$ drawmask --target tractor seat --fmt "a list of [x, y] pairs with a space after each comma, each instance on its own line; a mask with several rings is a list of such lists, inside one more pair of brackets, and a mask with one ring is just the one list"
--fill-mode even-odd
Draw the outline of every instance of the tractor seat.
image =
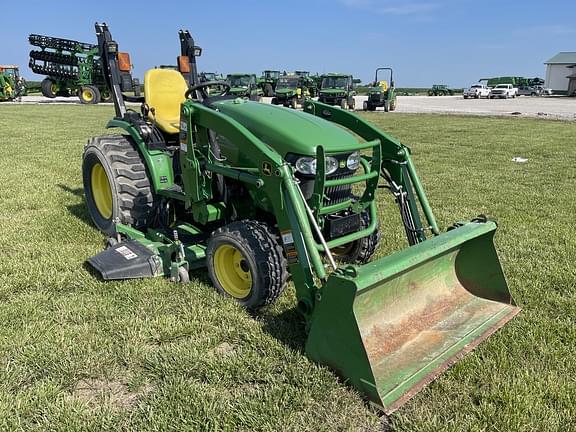
[[[181, 105], [185, 100], [185, 94], [188, 89], [187, 83], [183, 77], [178, 71], [170, 69], [151, 69], [146, 72], [144, 79], [145, 102], [150, 108], [150, 112], [148, 116], [150, 120], [155, 120], [157, 126], [163, 131], [169, 134], [175, 134], [179, 132], [180, 120], [180, 109]], [[152, 107], [154, 110], [154, 115], [152, 112]]]

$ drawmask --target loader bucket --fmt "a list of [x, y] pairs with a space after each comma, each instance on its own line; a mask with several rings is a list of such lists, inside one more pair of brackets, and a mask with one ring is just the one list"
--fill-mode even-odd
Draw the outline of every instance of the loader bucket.
[[332, 274], [322, 289], [321, 295], [313, 314], [306, 350], [308, 357], [332, 368], [368, 399], [389, 414], [397, 409], [446, 369], [512, 318], [520, 311], [511, 297], [493, 244], [496, 223], [470, 223], [394, 254], [362, 266], [348, 266]]

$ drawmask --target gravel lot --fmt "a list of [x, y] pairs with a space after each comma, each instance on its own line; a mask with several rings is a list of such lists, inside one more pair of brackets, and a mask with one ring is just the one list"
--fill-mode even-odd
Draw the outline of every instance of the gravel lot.
[[[412, 113], [430, 113], [508, 116], [512, 115], [553, 119], [576, 120], [576, 99], [563, 97], [529, 97], [523, 96], [512, 99], [465, 99], [461, 96], [398, 96], [397, 112]], [[356, 106], [361, 108], [366, 96], [357, 96], [356, 101]]]
[[[563, 97], [519, 97], [515, 99], [478, 99], [464, 99], [460, 96], [398, 96], [397, 112], [406, 113], [432, 113], [453, 114], [488, 115], [534, 117], [551, 119], [576, 120], [576, 99]], [[22, 98], [22, 102], [10, 102], [14, 104], [80, 104], [77, 97], [48, 99], [42, 96], [27, 96]], [[361, 108], [367, 96], [356, 96], [356, 107]], [[270, 102], [270, 98], [264, 98], [264, 102]], [[379, 107], [379, 111], [384, 110]]]

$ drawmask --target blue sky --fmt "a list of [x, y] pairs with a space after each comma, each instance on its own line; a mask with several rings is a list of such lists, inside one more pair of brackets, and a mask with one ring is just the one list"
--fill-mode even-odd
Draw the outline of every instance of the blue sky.
[[0, 63], [15, 63], [20, 65], [26, 78], [42, 79], [28, 69], [28, 33], [38, 33], [95, 43], [94, 21], [107, 21], [121, 50], [130, 52], [136, 76], [142, 77], [145, 70], [159, 64], [174, 64], [179, 48], [177, 32], [180, 28], [189, 30], [205, 52], [199, 63], [200, 70], [224, 72], [260, 72], [265, 69], [350, 72], [364, 81], [372, 79], [373, 71], [377, 66], [392, 66], [395, 70], [397, 86], [429, 86], [434, 83], [463, 86], [484, 77], [506, 75], [545, 76], [544, 61], [561, 51], [576, 51], [576, 0], [525, 1], [421, 0], [319, 0], [264, 1], [248, 0], [185, 1], [164, 0], [151, 7], [152, 2], [137, 2], [101, 0], [91, 3], [60, 1], [49, 7], [47, 1], [27, 0], [21, 8], [11, 1], [6, 14], [0, 14]]

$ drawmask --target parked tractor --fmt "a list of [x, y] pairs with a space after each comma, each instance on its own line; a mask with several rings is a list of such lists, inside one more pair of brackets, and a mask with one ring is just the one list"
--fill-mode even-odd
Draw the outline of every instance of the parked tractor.
[[332, 73], [321, 76], [321, 85], [319, 91], [319, 102], [331, 105], [335, 105], [339, 106], [343, 109], [355, 110], [355, 101], [354, 97], [356, 93], [354, 86], [354, 80], [352, 75], [347, 74]]
[[20, 75], [18, 66], [14, 65], [0, 65], [0, 101], [10, 101], [18, 99], [27, 94], [26, 81]]
[[256, 74], [235, 73], [233, 74], [228, 74], [226, 78], [226, 82], [229, 88], [228, 93], [233, 96], [245, 98], [255, 101], [260, 101], [263, 95], [262, 89], [257, 84]]
[[311, 96], [310, 92], [306, 85], [306, 80], [296, 75], [289, 75], [282, 77], [278, 80], [275, 93], [275, 97], [272, 98], [272, 104], [277, 105], [282, 105], [286, 107], [290, 107], [294, 109], [299, 108], [303, 105], [304, 101]]
[[[191, 270], [205, 268], [216, 290], [252, 311], [271, 304], [281, 295], [290, 277], [296, 290], [297, 309], [304, 317], [308, 334], [304, 352], [313, 360], [332, 368], [369, 400], [390, 414], [448, 367], [519, 312], [511, 297], [492, 241], [497, 225], [483, 216], [454, 224], [441, 234], [417, 174], [408, 147], [351, 112], [309, 99], [301, 112], [230, 96], [230, 83], [198, 81], [196, 59], [202, 52], [188, 32], [180, 31], [180, 39], [188, 47], [178, 60], [179, 71], [154, 69], [145, 73], [145, 96], [139, 99], [122, 93], [120, 66], [122, 56], [106, 25], [95, 24], [105, 80], [114, 98], [115, 115], [106, 126], [119, 132], [89, 139], [84, 149], [82, 169], [87, 208], [96, 227], [106, 235], [108, 248], [87, 261], [104, 280], [164, 277], [188, 283]], [[388, 256], [373, 260], [382, 235], [392, 236], [395, 222], [404, 229], [409, 247]], [[398, 204], [399, 219], [379, 221], [377, 206], [387, 197]], [[206, 89], [213, 85], [226, 87], [222, 94], [208, 96]], [[124, 101], [141, 102], [141, 111], [127, 109]]]
[[[377, 107], [383, 107], [385, 112], [394, 111], [397, 104], [397, 99], [392, 68], [377, 68], [375, 74], [375, 79], [372, 85], [368, 89], [368, 99], [363, 104], [363, 111], [375, 111]], [[389, 81], [379, 80], [378, 73], [385, 70], [389, 72]]]
[[308, 91], [310, 93], [310, 97], [316, 97], [318, 94], [321, 82], [319, 74], [313, 75], [308, 71], [295, 71], [293, 74], [301, 78], [303, 85]]
[[452, 89], [449, 89], [447, 85], [441, 84], [434, 84], [430, 90], [428, 91], [428, 95], [431, 96], [448, 96], [448, 95], [452, 96], [454, 93]]
[[261, 89], [263, 91], [263, 95], [267, 97], [272, 97], [275, 95], [275, 91], [278, 80], [281, 76], [281, 72], [274, 70], [267, 70], [262, 73], [261, 77], [257, 81], [258, 85]]

